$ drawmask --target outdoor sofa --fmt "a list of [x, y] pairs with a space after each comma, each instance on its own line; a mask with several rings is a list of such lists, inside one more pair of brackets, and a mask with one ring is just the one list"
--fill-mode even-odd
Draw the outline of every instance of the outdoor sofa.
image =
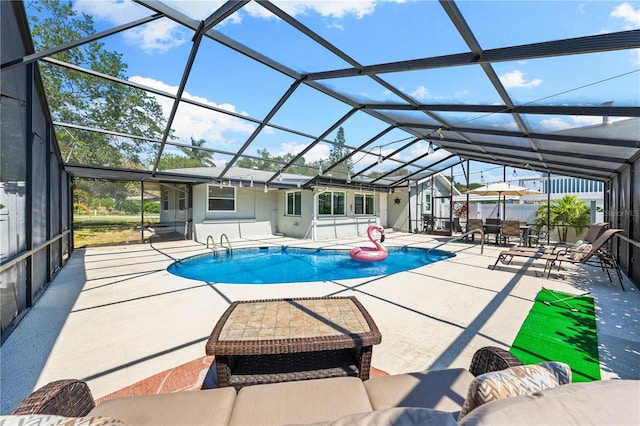
[[511, 353], [495, 347], [486, 347], [476, 351], [469, 370], [459, 368], [383, 376], [363, 381], [355, 377], [340, 377], [247, 386], [237, 392], [233, 387], [112, 399], [95, 406], [86, 383], [76, 380], [65, 380], [51, 383], [36, 391], [21, 403], [11, 416], [0, 417], [0, 425], [24, 424], [80, 426], [112, 425], [262, 425], [290, 424], [345, 425], [406, 425], [573, 424], [640, 424], [640, 412], [637, 405], [640, 395], [640, 380], [612, 380], [571, 384], [571, 370], [566, 364], [554, 362], [523, 366]]

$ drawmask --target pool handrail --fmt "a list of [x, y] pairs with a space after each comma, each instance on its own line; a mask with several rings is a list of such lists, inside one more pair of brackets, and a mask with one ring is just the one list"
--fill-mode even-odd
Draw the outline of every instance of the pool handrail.
[[[228, 253], [232, 253], [233, 251], [232, 247], [228, 238], [226, 234], [225, 235], [224, 233], [220, 235], [220, 246], [224, 248], [227, 252]], [[227, 245], [226, 247], [223, 243], [223, 236], [226, 241]]]
[[[212, 235], [208, 235], [206, 241], [206, 245], [207, 249], [211, 248], [213, 252], [214, 255], [217, 255], [217, 247], [214, 239]], [[211, 242], [212, 246], [212, 247], [209, 246], [209, 242]]]

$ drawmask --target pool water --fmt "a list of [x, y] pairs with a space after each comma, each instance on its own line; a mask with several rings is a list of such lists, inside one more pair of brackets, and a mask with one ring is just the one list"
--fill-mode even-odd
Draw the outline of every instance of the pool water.
[[350, 258], [348, 250], [293, 248], [284, 246], [282, 247], [264, 247], [244, 249], [236, 249], [230, 254], [209, 254], [194, 256], [177, 261], [168, 267], [169, 272], [178, 276], [208, 282], [250, 284], [264, 284], [321, 281], [368, 277], [391, 274], [412, 269], [455, 256], [455, 254], [446, 251], [415, 248], [388, 248], [389, 254], [386, 260], [380, 262], [366, 263], [355, 261]]

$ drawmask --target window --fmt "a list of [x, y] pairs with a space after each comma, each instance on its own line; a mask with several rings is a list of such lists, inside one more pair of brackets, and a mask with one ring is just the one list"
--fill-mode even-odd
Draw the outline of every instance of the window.
[[318, 215], [345, 215], [345, 192], [330, 192], [330, 191], [318, 195]]
[[374, 198], [373, 194], [355, 194], [354, 207], [354, 213], [362, 215], [364, 214], [369, 215], [374, 215]]
[[425, 211], [431, 211], [431, 194], [426, 194], [425, 197], [425, 203], [424, 207]]
[[183, 189], [178, 189], [178, 210], [180, 211], [184, 211], [186, 207], [186, 191]]
[[224, 187], [208, 186], [208, 211], [235, 211], [235, 187]]
[[169, 192], [168, 190], [164, 190], [162, 193], [162, 207], [163, 211], [168, 211], [169, 209]]
[[301, 191], [296, 191], [294, 192], [289, 192], [286, 194], [287, 198], [286, 205], [286, 215], [290, 215], [301, 216]]

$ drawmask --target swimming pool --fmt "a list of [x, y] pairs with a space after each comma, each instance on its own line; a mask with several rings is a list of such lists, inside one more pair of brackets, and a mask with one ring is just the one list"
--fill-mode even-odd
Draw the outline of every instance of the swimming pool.
[[400, 248], [388, 248], [389, 256], [384, 262], [366, 263], [351, 260], [348, 250], [296, 248], [284, 247], [262, 247], [242, 249], [236, 249], [230, 254], [211, 254], [199, 255], [176, 261], [167, 268], [170, 273], [187, 278], [209, 282], [241, 284], [264, 284], [321, 281], [367, 277], [385, 275], [412, 269], [455, 256], [455, 254], [446, 251], [404, 247]]

